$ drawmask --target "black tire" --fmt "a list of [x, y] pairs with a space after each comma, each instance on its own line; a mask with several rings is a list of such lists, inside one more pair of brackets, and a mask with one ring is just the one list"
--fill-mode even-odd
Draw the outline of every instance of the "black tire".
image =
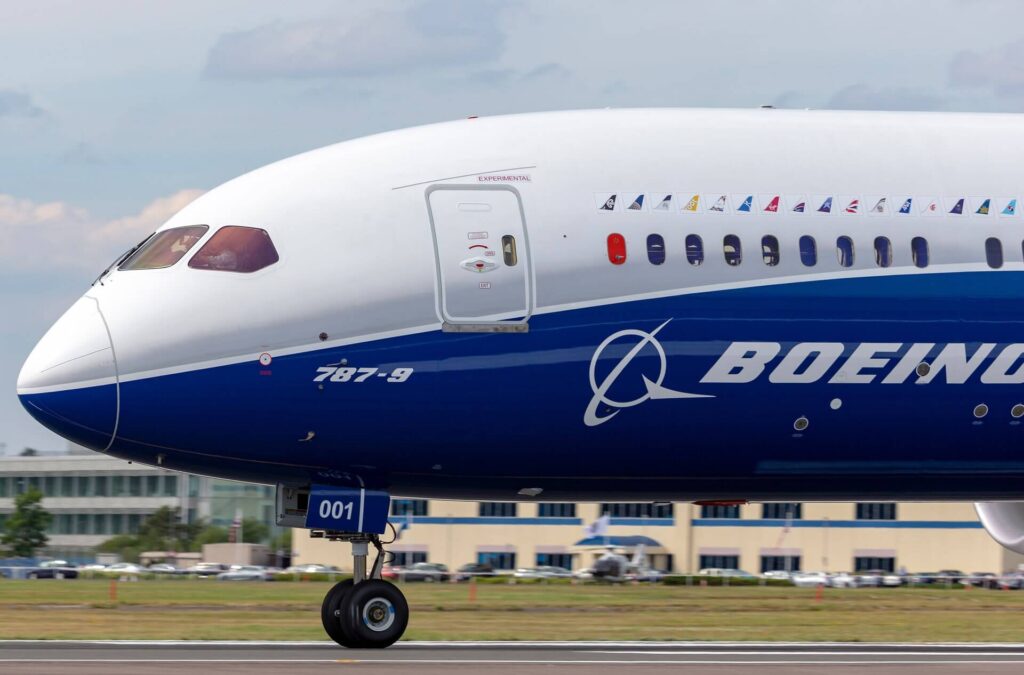
[[331, 588], [325, 597], [321, 609], [321, 618], [323, 626], [330, 638], [342, 646], [350, 648], [360, 646], [348, 638], [341, 625], [341, 609], [344, 598], [353, 587], [353, 579], [347, 579], [336, 584]]
[[408, 624], [409, 614], [408, 604], [401, 591], [393, 584], [380, 580], [369, 580], [356, 585], [342, 597], [341, 624], [348, 639], [365, 648], [383, 648], [389, 646], [401, 638]]

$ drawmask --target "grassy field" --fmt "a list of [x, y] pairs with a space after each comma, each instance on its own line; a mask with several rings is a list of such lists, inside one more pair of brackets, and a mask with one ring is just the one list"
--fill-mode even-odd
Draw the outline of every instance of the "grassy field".
[[[467, 585], [408, 584], [403, 587], [413, 611], [406, 639], [493, 639], [524, 640], [593, 639], [652, 640], [1003, 641], [1024, 642], [1024, 592], [911, 589], [826, 589], [819, 603], [813, 589], [760, 587], [598, 586], [480, 584], [472, 601]], [[321, 582], [291, 583], [227, 582], [188, 580], [117, 583], [117, 602], [110, 600], [110, 582], [100, 580], [34, 581], [0, 580], [0, 639], [325, 639], [319, 619], [319, 605], [330, 584]]]

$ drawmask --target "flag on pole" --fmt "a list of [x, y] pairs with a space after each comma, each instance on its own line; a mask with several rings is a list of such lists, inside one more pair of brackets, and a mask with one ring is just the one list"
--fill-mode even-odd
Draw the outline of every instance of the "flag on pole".
[[606, 514], [600, 517], [595, 521], [584, 527], [584, 532], [587, 537], [595, 537], [606, 536], [610, 522], [610, 516]]

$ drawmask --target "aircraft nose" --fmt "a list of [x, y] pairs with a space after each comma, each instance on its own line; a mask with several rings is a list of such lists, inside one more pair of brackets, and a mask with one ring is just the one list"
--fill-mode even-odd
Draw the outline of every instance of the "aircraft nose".
[[113, 346], [97, 300], [90, 297], [83, 297], [76, 302], [50, 329], [33, 349], [23, 366], [17, 381], [17, 392], [22, 405], [39, 422], [56, 433], [74, 442], [96, 450], [106, 450], [114, 436], [118, 410], [117, 375]]

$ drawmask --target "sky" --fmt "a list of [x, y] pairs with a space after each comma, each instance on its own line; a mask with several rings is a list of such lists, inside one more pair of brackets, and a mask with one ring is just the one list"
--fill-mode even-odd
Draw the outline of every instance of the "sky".
[[15, 453], [26, 447], [58, 452], [66, 443], [34, 422], [16, 401], [15, 382], [20, 366], [36, 341], [109, 262], [203, 192], [246, 171], [299, 152], [375, 132], [468, 116], [576, 108], [669, 106], [752, 107], [765, 104], [803, 108], [1024, 112], [1024, 3], [1014, 0], [683, 0], [617, 2], [601, 0], [421, 0], [393, 1], [135, 0], [0, 0], [0, 452]]

